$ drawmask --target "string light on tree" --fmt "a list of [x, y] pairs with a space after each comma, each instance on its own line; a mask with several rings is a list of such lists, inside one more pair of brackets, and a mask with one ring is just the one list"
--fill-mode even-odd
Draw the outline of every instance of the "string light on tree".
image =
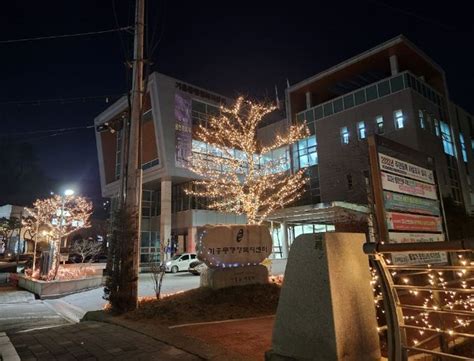
[[247, 215], [248, 224], [259, 224], [275, 210], [293, 202], [301, 196], [306, 179], [303, 169], [291, 174], [288, 170], [288, 159], [286, 154], [275, 158], [268, 156], [271, 152], [279, 148], [290, 145], [303, 138], [309, 136], [309, 131], [305, 124], [291, 125], [286, 133], [276, 135], [272, 143], [263, 145], [257, 138], [257, 131], [265, 116], [275, 110], [274, 106], [249, 101], [240, 96], [232, 107], [221, 106], [219, 115], [210, 117], [207, 126], [199, 125], [196, 133], [197, 139], [205, 143], [213, 151], [199, 152], [193, 152], [189, 168], [202, 178], [193, 182], [193, 188], [186, 190], [186, 194], [209, 199], [209, 208], [220, 211]]

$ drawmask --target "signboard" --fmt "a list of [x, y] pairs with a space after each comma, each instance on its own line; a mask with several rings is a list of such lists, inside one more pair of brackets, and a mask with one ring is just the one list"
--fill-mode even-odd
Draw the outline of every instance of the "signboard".
[[[441, 263], [447, 263], [447, 254], [444, 252], [432, 252], [430, 253], [392, 253], [392, 262], [396, 265], [414, 265], [426, 263], [432, 264]], [[401, 233], [389, 232], [389, 239], [391, 243], [404, 243], [427, 242], [441, 242], [445, 240], [444, 235], [442, 234], [416, 233]]]
[[197, 246], [197, 257], [204, 262], [211, 268], [218, 267], [233, 267], [253, 265], [258, 265], [272, 253], [272, 239], [268, 227], [260, 225], [206, 225], [199, 238]]
[[430, 199], [437, 200], [436, 186], [424, 183], [403, 177], [390, 174], [385, 172], [381, 172], [382, 186], [383, 189], [386, 190], [417, 196]]
[[391, 192], [387, 191], [383, 191], [383, 196], [385, 209], [390, 210], [422, 214], [437, 216], [440, 216], [440, 210], [438, 201], [422, 198], [414, 197], [409, 195]]
[[422, 167], [417, 166], [408, 162], [397, 159], [389, 156], [379, 152], [379, 158], [380, 170], [394, 173], [398, 175], [405, 176], [417, 180], [425, 182], [432, 184], [435, 184], [434, 179], [434, 175], [432, 171]]
[[408, 231], [431, 232], [442, 232], [442, 226], [441, 219], [438, 217], [415, 215], [403, 213], [391, 212], [386, 212], [386, 220], [388, 229], [393, 230]]
[[186, 167], [192, 153], [192, 129], [191, 106], [191, 98], [181, 93], [177, 92], [175, 95], [175, 144], [176, 148], [175, 159], [177, 167]]

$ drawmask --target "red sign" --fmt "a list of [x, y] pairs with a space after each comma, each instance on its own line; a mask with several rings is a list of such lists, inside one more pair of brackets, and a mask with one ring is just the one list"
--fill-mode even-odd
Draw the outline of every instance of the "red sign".
[[442, 226], [441, 219], [438, 217], [425, 216], [392, 212], [387, 212], [386, 215], [387, 227], [392, 230], [408, 231], [431, 232], [442, 232]]

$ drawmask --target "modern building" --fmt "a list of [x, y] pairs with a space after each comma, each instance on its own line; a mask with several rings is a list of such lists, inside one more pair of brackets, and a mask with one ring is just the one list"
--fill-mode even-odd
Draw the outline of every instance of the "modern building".
[[[13, 255], [26, 253], [28, 250], [28, 245], [25, 239], [25, 229], [20, 227], [8, 231], [6, 235], [1, 235], [0, 242], [0, 254], [8, 254]], [[8, 220], [15, 219], [19, 221], [28, 214], [26, 208], [22, 206], [14, 205], [10, 204], [6, 204], [0, 207], [0, 219]]]
[[367, 204], [365, 175], [368, 170], [367, 138], [369, 134], [378, 134], [431, 156], [435, 161], [437, 175], [443, 197], [463, 208], [468, 215], [474, 215], [474, 129], [473, 116], [451, 101], [444, 70], [404, 36], [399, 36], [287, 88], [287, 117], [291, 122], [306, 121], [316, 140], [302, 147], [298, 145], [293, 150], [292, 165], [296, 170], [302, 164], [300, 157], [313, 150], [317, 161], [309, 169], [312, 187], [301, 203], [310, 204], [343, 201], [359, 204]]
[[[463, 209], [466, 214], [474, 215], [474, 128], [473, 117], [450, 100], [445, 73], [441, 67], [402, 35], [289, 87], [285, 95], [286, 114], [273, 113], [258, 132], [262, 142], [270, 140], [277, 130], [285, 129], [290, 123], [306, 121], [311, 135], [290, 147], [278, 150], [287, 155], [289, 170], [306, 169], [309, 179], [304, 196], [293, 206], [276, 212], [269, 218], [275, 225], [275, 245], [281, 246], [284, 257], [293, 238], [302, 233], [334, 230], [341, 218], [363, 217], [367, 203], [366, 175], [368, 170], [367, 136], [374, 133], [428, 154], [434, 158], [442, 195]], [[215, 156], [209, 146], [193, 138], [193, 127], [217, 112], [220, 104], [227, 104], [233, 100], [159, 73], [153, 73], [150, 78], [143, 119], [143, 145], [142, 149], [143, 189], [141, 252], [141, 262], [147, 262], [159, 252], [159, 239], [166, 243], [177, 241], [178, 252], [194, 250], [198, 227], [214, 223], [244, 223], [245, 217], [208, 210], [205, 201], [187, 196], [184, 191], [195, 177], [187, 168], [186, 160], [191, 152], [202, 152]], [[118, 196], [123, 144], [120, 132], [96, 132], [102, 191], [102, 195], [114, 199]], [[123, 117], [128, 104], [125, 96], [95, 118], [96, 126]]]

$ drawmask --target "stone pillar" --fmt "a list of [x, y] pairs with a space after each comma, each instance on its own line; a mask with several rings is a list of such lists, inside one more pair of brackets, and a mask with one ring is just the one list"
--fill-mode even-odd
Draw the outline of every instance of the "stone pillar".
[[311, 96], [312, 98], [311, 92], [307, 92], [305, 93], [306, 99], [306, 109], [312, 108], [311, 107]]
[[160, 227], [160, 243], [161, 261], [166, 260], [169, 254], [164, 254], [166, 247], [171, 240], [171, 229], [172, 223], [171, 215], [172, 211], [171, 208], [172, 186], [172, 182], [169, 180], [161, 180], [161, 204]]
[[287, 258], [288, 258], [289, 249], [288, 236], [288, 229], [286, 221], [281, 223], [282, 239], [282, 243], [281, 247], [282, 251], [282, 258], [286, 259]]
[[266, 355], [266, 360], [273, 361], [297, 360], [354, 361], [380, 361], [380, 350], [372, 288], [370, 284], [371, 278], [368, 259], [362, 249], [366, 235], [358, 233], [329, 233], [305, 234], [301, 235], [293, 242], [286, 268], [273, 330], [272, 349]]
[[399, 72], [398, 60], [397, 55], [391, 55], [389, 59], [390, 61], [391, 75], [393, 76], [398, 74]]

